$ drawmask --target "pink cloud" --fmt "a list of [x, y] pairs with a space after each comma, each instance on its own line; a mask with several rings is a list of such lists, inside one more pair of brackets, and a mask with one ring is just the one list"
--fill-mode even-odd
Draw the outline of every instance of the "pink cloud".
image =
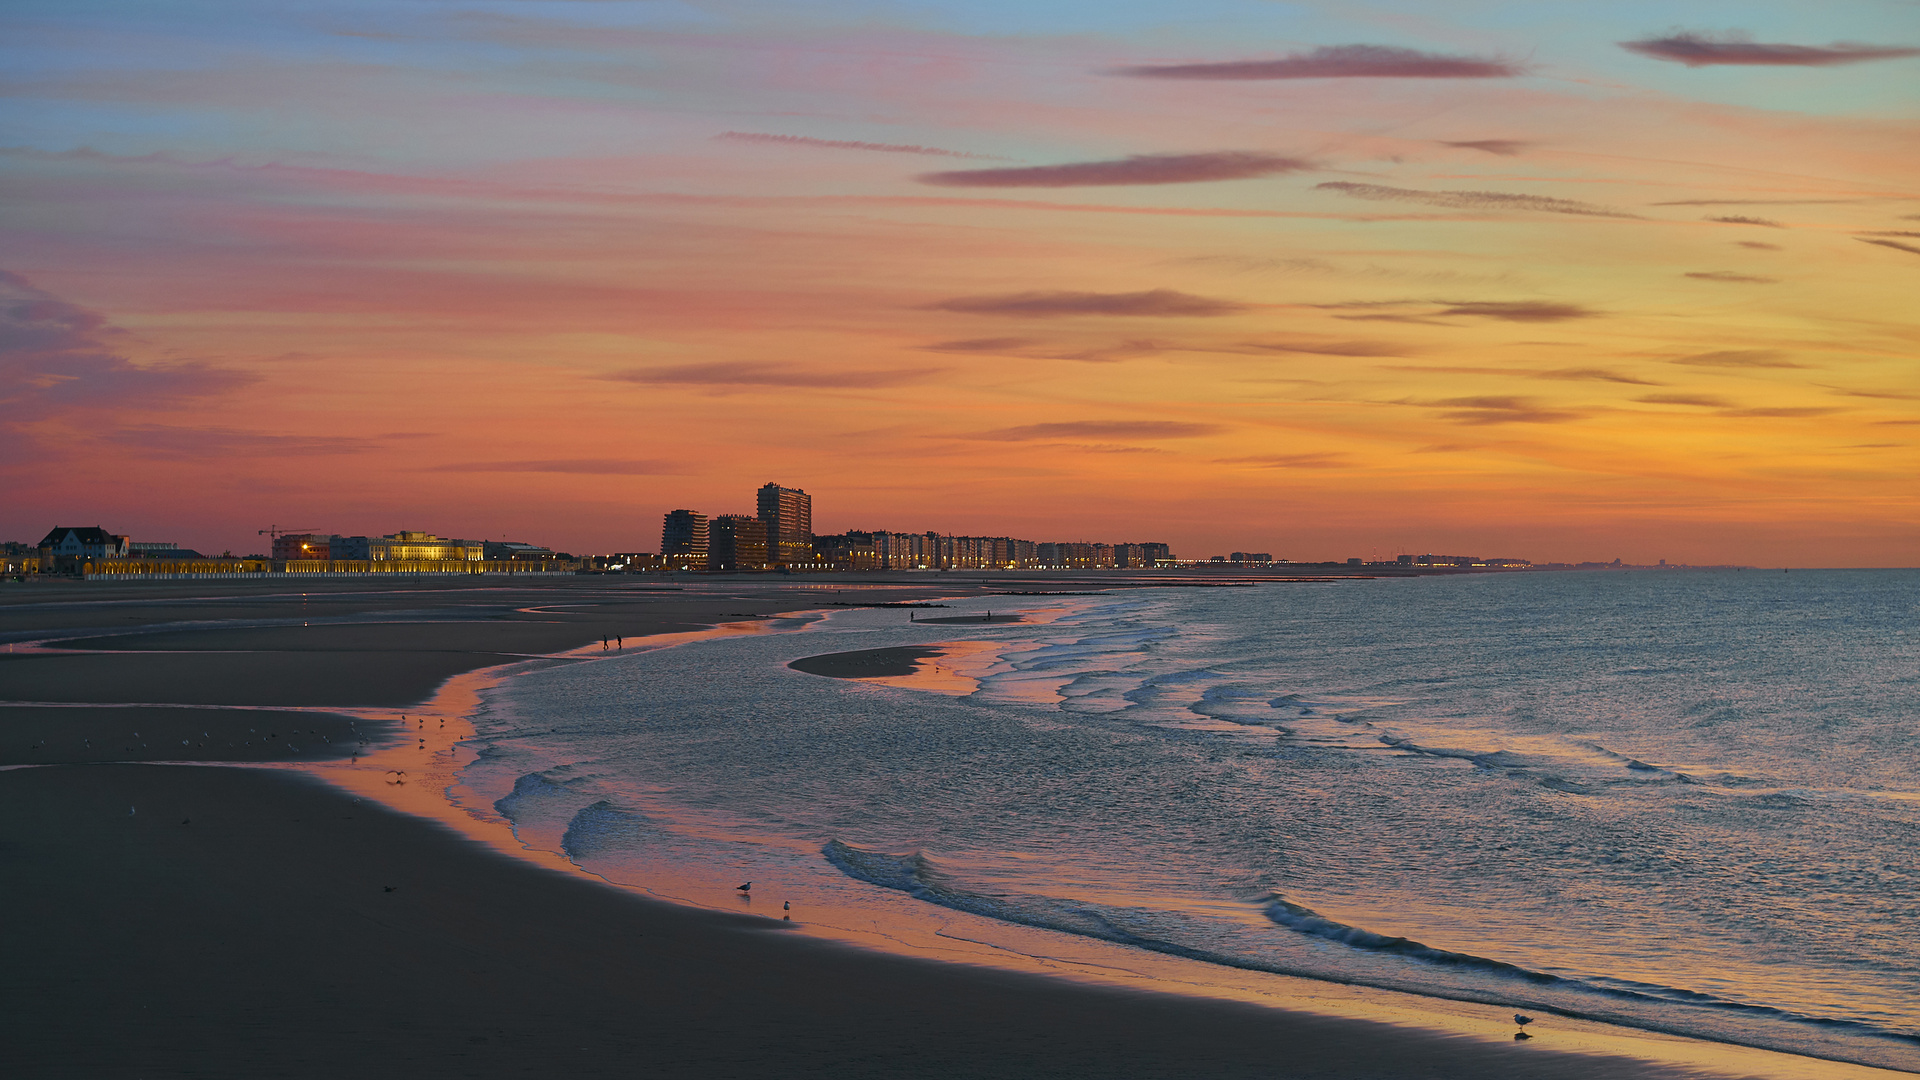
[[726, 141], [830, 149], [865, 151], [974, 159], [997, 159], [991, 156], [913, 144], [893, 144], [848, 140], [832, 140], [793, 135], [728, 131], [714, 137], [719, 141]]
[[916, 179], [925, 184], [956, 187], [1051, 187], [1173, 184], [1253, 178], [1302, 171], [1313, 167], [1303, 159], [1257, 152], [1227, 151], [1195, 154], [1136, 155], [1121, 159], [1044, 166], [953, 171], [925, 174]]
[[926, 305], [931, 309], [973, 314], [1010, 315], [1049, 317], [1080, 315], [1105, 315], [1171, 317], [1218, 316], [1245, 310], [1247, 305], [1237, 302], [1197, 296], [1167, 288], [1132, 293], [1032, 292], [994, 296], [957, 298]]
[[1450, 208], [1471, 209], [1525, 210], [1575, 215], [1633, 219], [1638, 215], [1598, 205], [1542, 196], [1484, 191], [1432, 191], [1344, 181], [1315, 184], [1315, 190], [1327, 190], [1370, 201], [1403, 201]]
[[1717, 38], [1695, 33], [1683, 33], [1662, 38], [1653, 38], [1619, 43], [1622, 48], [1650, 58], [1681, 63], [1689, 67], [1725, 65], [1796, 66], [1833, 66], [1870, 61], [1920, 56], [1920, 48], [1842, 43], [1822, 47], [1761, 43], [1730, 35]]
[[1347, 45], [1326, 47], [1273, 59], [1189, 64], [1136, 66], [1119, 69], [1114, 74], [1147, 78], [1198, 80], [1275, 80], [1335, 78], [1506, 78], [1525, 74], [1525, 69], [1508, 61], [1430, 53], [1411, 49], [1370, 45]]

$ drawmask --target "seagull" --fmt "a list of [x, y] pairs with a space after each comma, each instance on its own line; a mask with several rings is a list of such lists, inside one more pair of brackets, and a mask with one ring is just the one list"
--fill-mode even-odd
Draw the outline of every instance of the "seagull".
[[738, 891], [744, 894], [749, 894], [753, 883], [750, 881], [737, 887], [737, 891]]
[[383, 887], [383, 891], [389, 893], [397, 890], [397, 887], [389, 885]]
[[783, 903], [783, 910], [791, 911], [791, 905], [790, 901], [786, 901], [788, 902]]
[[181, 823], [182, 826], [190, 825], [191, 821], [190, 817], [185, 819]]
[[1515, 1023], [1523, 1027], [1533, 1021], [1534, 1017], [1516, 1013], [1513, 1018]]

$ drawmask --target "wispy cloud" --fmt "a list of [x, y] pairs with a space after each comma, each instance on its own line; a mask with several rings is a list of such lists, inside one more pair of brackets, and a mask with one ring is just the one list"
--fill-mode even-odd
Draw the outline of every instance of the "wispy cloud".
[[1255, 465], [1267, 468], [1309, 469], [1349, 468], [1350, 462], [1348, 455], [1337, 453], [1302, 453], [1296, 454], [1253, 456], [1215, 459], [1215, 464], [1232, 464]]
[[0, 270], [0, 427], [12, 428], [58, 416], [96, 410], [148, 410], [172, 408], [257, 382], [257, 376], [196, 361], [153, 364], [137, 363], [120, 354], [122, 334], [111, 327], [103, 314], [68, 302], [37, 287], [20, 274]]
[[1435, 314], [1443, 316], [1474, 316], [1514, 322], [1549, 322], [1598, 317], [1600, 313], [1574, 304], [1537, 301], [1499, 302], [1440, 302], [1450, 305]]
[[1781, 246], [1770, 243], [1755, 241], [1736, 241], [1737, 246], [1758, 250], [1776, 251], [1783, 250]]
[[434, 467], [428, 471], [463, 473], [549, 473], [595, 475], [669, 475], [684, 472], [684, 468], [671, 462], [650, 460], [594, 459], [563, 459], [559, 460], [540, 460], [457, 462]]
[[863, 151], [969, 159], [1006, 160], [992, 156], [914, 144], [895, 144], [848, 140], [834, 140], [792, 135], [728, 131], [714, 137], [718, 141], [723, 141], [827, 149]]
[[1661, 385], [1656, 382], [1604, 369], [1590, 368], [1563, 368], [1528, 373], [1530, 378], [1561, 381], [1600, 381], [1631, 385]]
[[1092, 348], [1073, 352], [1048, 354], [1046, 358], [1076, 361], [1090, 363], [1115, 363], [1147, 356], [1159, 355], [1177, 347], [1148, 339], [1130, 339], [1112, 345]]
[[1355, 357], [1395, 357], [1407, 355], [1410, 350], [1407, 346], [1372, 341], [1294, 342], [1245, 342], [1242, 347], [1268, 352]]
[[1708, 217], [1703, 220], [1720, 223], [1748, 225], [1775, 228], [1785, 228], [1783, 224], [1772, 220], [1747, 216], [1729, 215]]
[[1714, 36], [1695, 33], [1680, 34], [1618, 43], [1622, 48], [1651, 58], [1680, 63], [1690, 67], [1723, 65], [1796, 66], [1821, 67], [1920, 56], [1920, 48], [1905, 46], [1887, 46], [1839, 42], [1826, 46], [1760, 43], [1738, 34]]
[[1252, 151], [1224, 151], [1194, 154], [1137, 155], [1119, 159], [1044, 166], [964, 170], [924, 174], [916, 178], [922, 183], [938, 186], [1004, 188], [1144, 185], [1172, 184], [1244, 179], [1303, 171], [1314, 166], [1304, 159]]
[[1902, 391], [1858, 389], [1830, 386], [1823, 387], [1833, 393], [1847, 396], [1874, 399], [1901, 400], [1920, 400], [1920, 394]]
[[1856, 236], [1855, 239], [1865, 243], [1888, 248], [1912, 254], [1920, 255], [1920, 246], [1911, 245], [1894, 240], [1870, 237]]
[[1530, 142], [1507, 139], [1483, 139], [1485, 140], [1440, 141], [1440, 145], [1456, 148], [1475, 150], [1499, 156], [1516, 156], [1532, 145]]
[[946, 353], [1004, 353], [1017, 350], [1035, 343], [1032, 339], [1013, 337], [988, 338], [956, 340], [935, 343], [920, 347], [925, 350]]
[[1475, 426], [1515, 423], [1561, 423], [1584, 419], [1585, 413], [1543, 406], [1531, 398], [1516, 396], [1469, 396], [1414, 403], [1442, 410], [1439, 417], [1453, 422]]
[[711, 362], [653, 368], [628, 369], [599, 376], [606, 380], [649, 385], [678, 385], [720, 387], [857, 388], [883, 388], [921, 382], [946, 370], [941, 368], [914, 368], [846, 371], [834, 370], [812, 370], [761, 362]]
[[1725, 206], [1748, 205], [1834, 205], [1857, 203], [1867, 200], [1853, 198], [1841, 199], [1696, 199], [1660, 201], [1648, 204], [1654, 206]]
[[1198, 296], [1169, 289], [1157, 289], [1130, 293], [1102, 293], [1059, 291], [1038, 291], [992, 296], [954, 298], [927, 305], [928, 309], [972, 314], [1047, 317], [1096, 315], [1163, 317], [1204, 317], [1225, 315], [1247, 310], [1248, 304]]
[[1671, 394], [1651, 394], [1632, 399], [1639, 403], [1675, 405], [1725, 409], [1732, 407], [1732, 402], [1720, 397], [1708, 395]]
[[1844, 410], [1827, 407], [1756, 407], [1724, 410], [1718, 415], [1747, 418], [1806, 418], [1831, 414]]
[[1788, 359], [1785, 355], [1775, 350], [1722, 350], [1692, 355], [1672, 360], [1673, 365], [1738, 369], [1800, 369], [1808, 366]]
[[1453, 209], [1484, 210], [1516, 210], [1623, 219], [1638, 219], [1639, 215], [1607, 207], [1570, 200], [1541, 196], [1485, 191], [1433, 191], [1345, 181], [1315, 184], [1315, 190], [1327, 190], [1370, 201], [1400, 201]]
[[380, 439], [352, 436], [300, 435], [216, 427], [193, 427], [148, 424], [122, 427], [102, 435], [106, 442], [137, 449], [145, 455], [176, 459], [193, 459], [266, 455], [306, 457], [321, 455], [362, 453], [382, 449], [384, 444]]
[[1702, 272], [1686, 272], [1683, 276], [1693, 279], [1725, 283], [1748, 284], [1778, 284], [1778, 279], [1729, 271], [1704, 271]]
[[1044, 423], [1005, 428], [958, 436], [969, 440], [990, 441], [1029, 441], [1075, 439], [1166, 439], [1199, 437], [1225, 430], [1218, 424], [1169, 421], [1121, 421], [1083, 421]]
[[1133, 66], [1119, 69], [1112, 74], [1146, 78], [1197, 80], [1273, 80], [1335, 78], [1508, 78], [1526, 73], [1524, 68], [1507, 60], [1424, 52], [1411, 49], [1372, 45], [1328, 46], [1271, 59], [1184, 64]]
[[1906, 230], [1873, 230], [1860, 234], [1867, 236], [1920, 238], [1920, 231]]

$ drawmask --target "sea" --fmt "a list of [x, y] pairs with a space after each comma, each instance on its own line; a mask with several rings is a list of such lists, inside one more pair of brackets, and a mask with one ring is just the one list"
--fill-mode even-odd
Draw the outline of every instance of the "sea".
[[[912, 614], [895, 608], [798, 610], [749, 632], [529, 669], [486, 692], [460, 797], [509, 820], [520, 840], [622, 885], [699, 882], [724, 898], [737, 877], [768, 898], [803, 896], [806, 911], [910, 913], [1008, 929], [1003, 948], [1031, 948], [1036, 935], [1093, 939], [1229, 970], [1284, 973], [1920, 1072], [1920, 572], [1744, 570], [1521, 573], [1113, 590], [1100, 595], [971, 597]], [[792, 659], [842, 651], [951, 644], [947, 680], [844, 681], [789, 669]], [[954, 625], [917, 620], [991, 610], [1028, 621]]]

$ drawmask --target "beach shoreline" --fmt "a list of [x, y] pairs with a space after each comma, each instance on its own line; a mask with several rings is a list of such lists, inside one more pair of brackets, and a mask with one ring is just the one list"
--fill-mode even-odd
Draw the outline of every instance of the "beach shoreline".
[[[610, 626], [643, 648], [748, 628], [729, 619], [803, 610], [805, 595], [771, 586], [637, 612], [631, 595], [600, 587], [548, 591], [491, 608], [569, 617], [473, 634], [473, 621], [374, 611], [386, 621], [358, 625], [388, 645], [414, 640], [413, 666], [396, 662], [320, 702], [288, 702], [287, 669], [331, 671], [336, 685], [367, 653], [326, 636], [299, 638], [271, 628], [243, 629], [241, 643], [273, 645], [298, 659], [259, 666], [257, 693], [199, 693], [200, 702], [151, 701], [192, 681], [110, 661], [149, 652], [174, 657], [230, 656], [228, 630], [155, 629], [143, 649], [31, 655], [42, 664], [94, 656], [82, 683], [0, 662], [1, 815], [18, 880], [37, 883], [4, 901], [13, 924], [39, 928], [9, 976], [8, 1045], [25, 1048], [26, 1075], [338, 1075], [344, 1072], [514, 1076], [543, 1062], [590, 1074], [643, 1069], [655, 1075], [1266, 1076], [1358, 1076], [1899, 1075], [1878, 1070], [1625, 1030], [1522, 1046], [1470, 1009], [1406, 995], [1305, 984], [1291, 1009], [1265, 995], [1178, 994], [1172, 979], [1150, 989], [862, 948], [786, 929], [777, 918], [662, 903], [603, 883], [566, 863], [443, 816], [462, 813], [439, 792], [459, 774], [460, 708], [484, 682], [519, 665], [593, 658]], [[102, 735], [133, 720], [227, 724], [297, 716], [364, 738], [230, 756], [223, 765], [166, 764], [120, 747], [112, 759], [80, 753], [76, 720]], [[24, 700], [12, 691], [51, 685], [105, 701]], [[406, 758], [429, 768], [404, 786], [372, 766]], [[17, 633], [35, 614], [0, 607], [0, 631]], [[101, 1015], [112, 1017], [108, 1039], [80, 1034]], [[317, 1047], [303, 1025], [348, 1035]], [[931, 582], [909, 599], [956, 595]], [[407, 703], [401, 696], [431, 677], [434, 689]], [[511, 643], [564, 645], [541, 652], [505, 649]], [[468, 666], [445, 675], [452, 654]]]

